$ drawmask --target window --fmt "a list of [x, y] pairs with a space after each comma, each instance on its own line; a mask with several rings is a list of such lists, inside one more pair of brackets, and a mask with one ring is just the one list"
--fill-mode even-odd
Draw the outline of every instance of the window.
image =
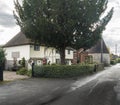
[[20, 53], [18, 52], [12, 52], [12, 58], [19, 58], [20, 57]]
[[55, 52], [59, 54], [59, 50], [55, 50], [57, 51]]
[[68, 50], [68, 54], [70, 54], [70, 50]]
[[34, 50], [36, 51], [40, 51], [40, 46], [36, 45], [34, 45]]

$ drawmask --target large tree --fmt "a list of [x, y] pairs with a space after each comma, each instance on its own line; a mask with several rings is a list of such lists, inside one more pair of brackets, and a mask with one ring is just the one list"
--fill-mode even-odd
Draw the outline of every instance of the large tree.
[[105, 15], [102, 19], [101, 17], [104, 13], [106, 11], [107, 7], [108, 0], [23, 0], [22, 5], [17, 1], [15, 1], [15, 7], [16, 11], [14, 11], [14, 16], [17, 20], [17, 24], [21, 27], [21, 31], [24, 32], [27, 37], [31, 39], [36, 43], [43, 44], [46, 46], [54, 47], [59, 50], [60, 54], [61, 61], [61, 65], [65, 63], [65, 51], [66, 47], [71, 47], [75, 49], [83, 48], [85, 49], [89, 48], [95, 44], [101, 37], [101, 35], [107, 24], [111, 18], [113, 13], [113, 8], [109, 11], [107, 15]]

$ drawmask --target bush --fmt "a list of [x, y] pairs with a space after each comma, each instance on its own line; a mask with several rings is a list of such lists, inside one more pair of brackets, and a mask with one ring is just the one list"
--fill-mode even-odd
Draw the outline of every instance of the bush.
[[22, 66], [20, 67], [25, 67], [26, 65], [26, 61], [24, 57], [21, 59], [23, 60], [19, 60], [18, 63]]
[[24, 67], [25, 67], [26, 64], [24, 63], [26, 62], [24, 56], [21, 61], [21, 66]]
[[16, 72], [17, 74], [22, 75], [27, 75], [28, 70], [26, 68], [22, 68]]
[[97, 71], [100, 71], [104, 69], [104, 64], [100, 63], [102, 64], [97, 64], [98, 66], [97, 67]]
[[32, 76], [32, 70], [28, 70], [26, 75], [30, 77]]
[[55, 65], [47, 66], [49, 65], [43, 66], [35, 66], [34, 71], [36, 77], [42, 77], [57, 78], [64, 78], [68, 77], [66, 78], [73, 77], [84, 75], [92, 73], [94, 69], [94, 65], [90, 65], [86, 64], [88, 65]]
[[117, 63], [116, 60], [111, 60], [110, 63], [111, 65], [115, 65]]
[[118, 57], [117, 62], [120, 63], [120, 58], [119, 59]]
[[61, 64], [54, 63], [50, 64], [56, 66]]

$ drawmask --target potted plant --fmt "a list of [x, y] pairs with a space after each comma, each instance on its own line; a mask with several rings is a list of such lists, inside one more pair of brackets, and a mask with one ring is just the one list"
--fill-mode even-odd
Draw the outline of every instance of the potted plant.
[[0, 47], [0, 81], [3, 81], [3, 68], [5, 60], [5, 50], [4, 52], [3, 48]]

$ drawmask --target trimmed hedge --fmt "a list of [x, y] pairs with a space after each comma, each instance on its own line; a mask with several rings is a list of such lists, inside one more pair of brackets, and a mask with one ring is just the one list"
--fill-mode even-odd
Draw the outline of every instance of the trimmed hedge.
[[116, 60], [112, 60], [111, 59], [110, 64], [113, 65], [117, 64], [117, 61]]
[[43, 66], [36, 66], [34, 67], [34, 71], [35, 77], [40, 77], [55, 78], [65, 78], [74, 77], [78, 76], [85, 75], [92, 73], [93, 73], [94, 69], [94, 65], [90, 65], [86, 64], [88, 65], [55, 65], [47, 66], [49, 65]]
[[102, 64], [97, 64], [97, 70], [95, 71], [99, 71], [104, 70], [104, 64], [100, 63]]

